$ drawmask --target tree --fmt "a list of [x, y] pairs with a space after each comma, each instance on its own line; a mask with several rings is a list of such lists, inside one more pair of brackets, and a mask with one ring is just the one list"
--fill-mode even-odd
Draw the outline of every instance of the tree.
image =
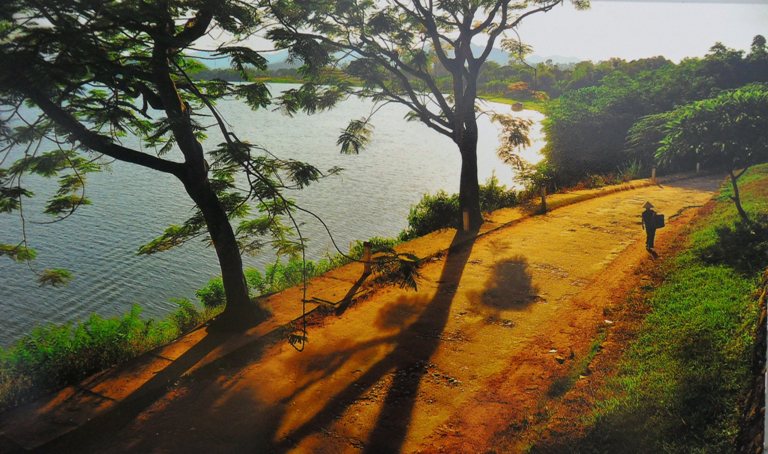
[[723, 166], [729, 175], [733, 190], [732, 198], [741, 217], [746, 222], [750, 221], [748, 215], [741, 204], [737, 181], [753, 164], [768, 161], [768, 86], [761, 84], [752, 84], [736, 90], [724, 92], [717, 97], [695, 102], [676, 109], [672, 114], [673, 119], [667, 124], [668, 132], [662, 140], [657, 155], [659, 159], [666, 161], [683, 159], [696, 160], [710, 166]]
[[537, 68], [527, 62], [526, 58], [533, 53], [533, 48], [530, 44], [523, 43], [519, 35], [515, 39], [511, 38], [501, 40], [502, 48], [508, 52], [511, 58], [517, 61], [528, 68], [532, 71], [532, 90], [534, 91], [538, 90], [537, 79]]
[[[18, 157], [9, 167], [0, 169], [0, 212], [21, 211], [23, 198], [32, 195], [22, 184], [23, 174], [59, 175], [59, 190], [49, 201], [45, 211], [60, 218], [71, 214], [88, 201], [83, 190], [88, 172], [100, 170], [102, 156], [142, 166], [179, 179], [198, 211], [182, 225], [169, 227], [163, 235], [141, 248], [140, 253], [159, 252], [207, 233], [218, 257], [228, 304], [218, 322], [227, 327], [245, 327], [264, 319], [264, 314], [252, 303], [242, 269], [241, 252], [255, 252], [269, 243], [283, 253], [296, 253], [300, 248], [280, 220], [290, 218], [294, 205], [282, 195], [285, 189], [300, 189], [323, 175], [317, 168], [292, 160], [281, 160], [237, 137], [215, 108], [215, 100], [236, 95], [255, 109], [269, 105], [271, 96], [264, 83], [231, 85], [221, 80], [194, 82], [187, 75], [196, 65], [183, 54], [214, 29], [237, 36], [254, 32], [260, 25], [260, 11], [238, 0], [163, 0], [148, 2], [69, 0], [5, 0], [0, 7], [0, 52], [4, 63], [0, 69], [0, 129], [0, 165]], [[246, 64], [265, 69], [265, 59], [254, 51], [234, 45], [220, 45], [214, 52], [231, 57], [234, 67], [244, 74]], [[224, 142], [205, 153], [201, 142], [207, 129], [200, 121], [212, 122], [220, 129]], [[24, 238], [17, 245], [0, 245], [0, 254], [20, 260], [34, 258]], [[302, 100], [288, 99], [288, 109], [319, 108], [308, 96]], [[252, 203], [259, 209], [234, 229], [229, 220], [248, 216]], [[46, 270], [40, 279], [56, 283], [63, 274]], [[136, 137], [139, 147], [125, 146], [125, 136]]]
[[[311, 65], [328, 62], [328, 57], [338, 65], [346, 64], [345, 71], [364, 85], [354, 93], [380, 101], [399, 103], [408, 107], [411, 119], [418, 120], [439, 133], [449, 137], [457, 146], [462, 159], [459, 196], [461, 211], [468, 214], [471, 229], [482, 223], [479, 201], [477, 170], [477, 81], [479, 72], [497, 43], [507, 31], [512, 30], [530, 15], [549, 11], [562, 1], [558, 0], [515, 1], [503, 0], [436, 2], [417, 0], [406, 2], [399, 0], [378, 1], [348, 0], [337, 2], [322, 2], [291, 0], [271, 0], [271, 7], [281, 26], [270, 33], [274, 39], [303, 57]], [[449, 94], [444, 94], [436, 80], [441, 67], [448, 71], [451, 81]], [[365, 130], [368, 118], [351, 124], [351, 132]], [[587, 0], [571, 0], [578, 7], [588, 7]], [[484, 43], [473, 50], [473, 41]]]

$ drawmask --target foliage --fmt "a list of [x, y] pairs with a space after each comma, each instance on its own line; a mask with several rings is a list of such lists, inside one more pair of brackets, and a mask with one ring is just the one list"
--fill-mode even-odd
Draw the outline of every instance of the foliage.
[[[447, 227], [460, 227], [461, 212], [459, 206], [459, 194], [449, 194], [441, 189], [435, 195], [425, 194], [419, 202], [411, 208], [408, 217], [408, 228], [399, 235], [402, 240], [411, 239]], [[508, 190], [493, 174], [480, 188], [479, 197], [482, 212], [490, 212], [501, 208], [515, 206], [518, 202], [518, 194], [513, 190]]]
[[45, 269], [39, 273], [38, 278], [38, 283], [42, 286], [49, 285], [54, 287], [64, 285], [68, 283], [72, 278], [72, 273], [65, 269]]
[[[278, 260], [266, 266], [263, 272], [255, 268], [246, 268], [244, 273], [253, 297], [275, 293], [294, 286], [302, 284], [306, 271], [306, 278], [310, 279], [351, 262], [353, 260], [359, 260], [363, 255], [363, 242], [355, 241], [346, 255], [337, 254], [324, 259], [303, 261], [298, 257], [289, 257], [286, 261]], [[223, 305], [226, 301], [221, 277], [212, 278], [204, 287], [197, 290], [196, 294], [203, 306], [209, 309], [214, 309]], [[387, 254], [400, 240], [390, 238], [374, 237], [368, 240], [371, 245], [372, 253], [384, 253], [388, 259], [392, 259], [392, 254]]]
[[[163, 234], [140, 249], [140, 253], [161, 252], [195, 238], [209, 236], [219, 258], [228, 304], [225, 314], [232, 323], [257, 322], [242, 275], [241, 252], [252, 253], [271, 245], [278, 253], [295, 254], [303, 247], [293, 236], [288, 221], [296, 207], [285, 195], [339, 170], [334, 168], [324, 173], [308, 164], [280, 159], [238, 136], [214, 107], [217, 100], [233, 96], [254, 109], [262, 109], [274, 103], [268, 88], [259, 80], [236, 85], [223, 80], [193, 80], [191, 74], [201, 71], [200, 63], [186, 56], [209, 33], [227, 33], [238, 39], [262, 28], [263, 7], [234, 0], [179, 0], [171, 2], [88, 2], [69, 0], [32, 1], [14, 0], [0, 7], [0, 50], [6, 62], [0, 69], [0, 104], [6, 107], [0, 115], [0, 161], [9, 167], [0, 168], [0, 212], [20, 212], [22, 198], [33, 194], [22, 186], [23, 176], [31, 173], [59, 179], [59, 189], [49, 196], [45, 212], [61, 220], [91, 201], [84, 194], [88, 174], [100, 170], [109, 159], [116, 159], [177, 177], [198, 209], [185, 222], [169, 227]], [[305, 84], [300, 90], [289, 90], [275, 102], [286, 112], [313, 112], [331, 107], [341, 94], [336, 88]], [[266, 60], [256, 51], [231, 43], [221, 45], [208, 53], [231, 60], [232, 68], [248, 80], [248, 68], [266, 69]], [[17, 245], [0, 245], [3, 254], [19, 260], [32, 258], [25, 237]], [[211, 123], [222, 135], [222, 142], [208, 151], [201, 145]], [[49, 270], [39, 277], [42, 283], [63, 283], [61, 270]], [[229, 221], [244, 219], [235, 233]], [[235, 187], [236, 174], [247, 184]]]
[[723, 92], [716, 97], [703, 100], [682, 106], [669, 114], [666, 126], [667, 132], [661, 143], [657, 155], [660, 160], [676, 160], [683, 159], [699, 162], [708, 166], [722, 166], [730, 170], [741, 169], [768, 159], [768, 85], [752, 84], [736, 90]]
[[614, 61], [616, 67], [605, 73], [597, 83], [566, 92], [556, 100], [549, 103], [544, 127], [548, 142], [543, 152], [556, 171], [558, 183], [571, 184], [588, 174], [609, 172], [631, 160], [638, 160], [646, 170], [653, 166], [656, 149], [666, 133], [666, 125], [671, 119], [669, 112], [685, 104], [712, 97], [722, 90], [735, 89], [751, 82], [768, 82], [768, 72], [754, 71], [760, 65], [768, 65], [768, 59], [759, 45], [747, 56], [718, 44], [714, 45], [707, 56], [702, 59], [686, 59], [677, 64], [664, 61], [649, 61], [634, 68], [619, 60]]
[[460, 213], [458, 194], [449, 194], [441, 189], [435, 195], [424, 194], [422, 198], [415, 206], [411, 207], [408, 216], [408, 227], [403, 233], [401, 238], [405, 239], [409, 239], [422, 236], [433, 231], [448, 227], [459, 227], [460, 223], [458, 221]]
[[530, 146], [531, 142], [529, 138], [530, 127], [533, 123], [531, 120], [515, 117], [511, 115], [502, 115], [496, 114], [491, 117], [493, 121], [499, 123], [501, 127], [501, 132], [499, 138], [500, 145], [497, 149], [497, 156], [505, 163], [519, 170], [524, 166], [524, 162], [520, 157], [518, 153], [524, 147]]
[[699, 101], [679, 107], [671, 113], [671, 120], [666, 124], [667, 132], [657, 152], [657, 158], [662, 161], [691, 161], [700, 162], [708, 167], [724, 167], [729, 173], [734, 192], [733, 197], [737, 210], [744, 220], [748, 221], [747, 213], [743, 209], [740, 201], [737, 180], [751, 166], [757, 163], [768, 161], [768, 85], [753, 84], [731, 91], [726, 91], [715, 97]]
[[147, 351], [169, 342], [209, 318], [210, 314], [200, 312], [190, 301], [181, 299], [174, 301], [179, 307], [162, 321], [141, 319], [141, 308], [135, 304], [128, 313], [120, 317], [104, 318], [94, 314], [84, 322], [36, 327], [33, 331], [6, 349], [0, 349], [0, 411], [17, 405], [44, 392], [74, 383], [94, 373], [125, 361]]
[[763, 214], [754, 221], [741, 219], [733, 226], [722, 226], [717, 228], [717, 241], [702, 251], [702, 258], [709, 263], [722, 263], [748, 275], [753, 275], [757, 272], [768, 267], [768, 214]]
[[[351, 78], [361, 82], [358, 88], [346, 83], [343, 91], [382, 102], [392, 102], [404, 105], [409, 111], [407, 118], [419, 121], [455, 142], [462, 157], [462, 165], [472, 169], [476, 169], [478, 80], [495, 43], [531, 14], [549, 11], [562, 2], [558, 0], [523, 1], [501, 0], [477, 3], [459, 2], [429, 2], [417, 1], [410, 3], [395, 1], [296, 2], [285, 0], [271, 2], [273, 13], [282, 27], [270, 31], [270, 37], [304, 60], [304, 73], [312, 75], [323, 74], [323, 70], [343, 68], [345, 82]], [[482, 221], [476, 172], [463, 172], [459, 187], [461, 211], [468, 213], [471, 226], [477, 227]], [[353, 139], [356, 133], [368, 134], [366, 118], [347, 128], [339, 143], [348, 151], [356, 152], [364, 141]], [[479, 48], [473, 48], [471, 42], [478, 35], [486, 36], [486, 42]], [[587, 0], [570, 0], [576, 7], [588, 7]]]

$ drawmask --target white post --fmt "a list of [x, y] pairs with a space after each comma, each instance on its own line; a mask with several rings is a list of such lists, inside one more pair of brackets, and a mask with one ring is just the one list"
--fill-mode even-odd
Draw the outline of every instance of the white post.
[[700, 162], [697, 162], [696, 165], [696, 172], [697, 174], [700, 173], [700, 166], [701, 168]]
[[651, 181], [652, 183], [656, 183], [656, 170], [657, 170], [655, 166], [653, 167], [652, 168]]

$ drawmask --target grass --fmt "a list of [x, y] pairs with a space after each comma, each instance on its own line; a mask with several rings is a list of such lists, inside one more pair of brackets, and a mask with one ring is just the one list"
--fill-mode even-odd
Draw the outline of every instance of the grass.
[[216, 313], [205, 310], [198, 310], [189, 300], [175, 300], [179, 307], [162, 321], [141, 319], [141, 307], [135, 304], [125, 316], [104, 318], [94, 314], [84, 322], [55, 325], [39, 326], [7, 349], [0, 349], [0, 411], [13, 407], [44, 393], [76, 382], [92, 374], [128, 360], [144, 352], [168, 343]]
[[[218, 315], [224, 307], [225, 298], [222, 280], [218, 276], [196, 292], [202, 308], [185, 299], [174, 300], [179, 307], [164, 319], [142, 319], [140, 305], [134, 305], [126, 315], [108, 318], [93, 315], [85, 321], [77, 323], [53, 324], [35, 327], [30, 333], [6, 349], [0, 348], [0, 412], [19, 405], [45, 393], [77, 382], [92, 374], [129, 360], [174, 340], [186, 332]], [[263, 273], [255, 269], [245, 269], [246, 279], [255, 296], [277, 292], [302, 283], [304, 266], [301, 260], [293, 259], [267, 266]], [[319, 275], [350, 262], [350, 258], [336, 255], [325, 259], [306, 262], [307, 279]], [[399, 240], [376, 237], [369, 240], [374, 252], [393, 247]], [[363, 242], [356, 242], [349, 252], [348, 257], [361, 258], [363, 251]]]
[[[715, 210], [696, 224], [686, 251], [673, 259], [671, 270], [663, 285], [656, 290], [649, 301], [651, 309], [638, 336], [621, 360], [617, 374], [602, 390], [604, 396], [588, 419], [589, 428], [585, 437], [569, 444], [577, 452], [733, 452], [744, 397], [752, 379], [750, 369], [758, 312], [755, 295], [759, 272], [745, 272], [725, 264], [703, 259], [707, 250], [722, 239], [718, 232], [736, 225], [738, 216], [732, 202], [727, 199], [731, 185], [726, 185], [716, 200]], [[745, 208], [754, 215], [768, 212], [765, 193], [768, 188], [768, 164], [752, 169], [741, 183], [744, 189], [742, 197]], [[731, 254], [740, 254], [739, 248], [733, 248]]]
[[587, 353], [576, 362], [570, 369], [568, 374], [555, 380], [549, 388], [547, 394], [549, 397], [554, 398], [560, 397], [573, 387], [576, 382], [583, 376], [587, 376], [591, 373], [589, 369], [590, 364], [601, 348], [602, 344], [605, 340], [607, 336], [607, 332], [602, 329], [593, 340]]

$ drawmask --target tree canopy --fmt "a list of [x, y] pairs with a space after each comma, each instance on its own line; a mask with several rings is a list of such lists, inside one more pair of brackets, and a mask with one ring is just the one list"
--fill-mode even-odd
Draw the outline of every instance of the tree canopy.
[[[459, 197], [461, 210], [469, 216], [470, 227], [477, 227], [482, 221], [479, 205], [477, 173], [477, 85], [480, 72], [498, 41], [530, 15], [548, 11], [560, 4], [560, 0], [513, 1], [509, 0], [440, 2], [390, 0], [378, 2], [351, 0], [336, 2], [273, 0], [270, 4], [282, 27], [271, 31], [273, 38], [305, 59], [309, 67], [317, 68], [334, 66], [362, 82], [362, 88], [346, 87], [349, 92], [379, 101], [400, 103], [410, 108], [409, 119], [416, 120], [454, 141], [462, 157], [462, 165]], [[352, 124], [348, 138], [364, 130], [368, 122], [367, 118]], [[446, 74], [449, 80], [447, 93], [438, 81]], [[586, 0], [573, 0], [578, 7], [589, 6]]]
[[768, 82], [768, 71], [760, 70], [768, 61], [762, 40], [756, 37], [749, 55], [716, 43], [704, 58], [685, 59], [678, 64], [656, 59], [628, 63], [616, 60], [614, 69], [594, 85], [566, 92], [549, 105], [544, 127], [548, 142], [544, 152], [556, 172], [561, 183], [573, 183], [591, 173], [612, 172], [632, 161], [639, 163], [647, 170], [655, 164], [655, 152], [658, 147], [658, 141], [665, 133], [657, 128], [666, 123], [665, 113], [685, 104], [715, 96], [721, 90], [734, 89], [752, 82]]
[[[262, 10], [238, 0], [166, 0], [150, 2], [71, 0], [8, 0], [0, 4], [0, 53], [4, 62], [0, 70], [0, 166], [0, 210], [6, 213], [23, 211], [23, 198], [33, 195], [24, 184], [23, 175], [33, 173], [49, 177], [58, 176], [59, 189], [49, 200], [45, 211], [61, 219], [89, 202], [84, 191], [88, 173], [99, 170], [107, 157], [176, 176], [198, 209], [185, 223], [169, 227], [162, 235], [141, 248], [140, 253], [156, 253], [201, 236], [208, 236], [218, 255], [228, 304], [221, 318], [225, 325], [246, 326], [264, 317], [251, 302], [242, 270], [241, 252], [255, 252], [270, 244], [283, 254], [301, 252], [301, 241], [291, 236], [293, 203], [284, 195], [285, 191], [302, 188], [325, 175], [318, 169], [302, 162], [281, 159], [239, 137], [217, 110], [215, 101], [234, 95], [256, 110], [271, 104], [271, 93], [261, 81], [234, 85], [221, 80], [193, 81], [188, 75], [198, 64], [185, 55], [203, 36], [221, 30], [236, 38], [252, 34], [262, 26]], [[230, 57], [234, 68], [245, 74], [246, 65], [264, 69], [266, 60], [256, 52], [243, 46], [222, 44], [211, 52]], [[279, 101], [288, 112], [303, 108], [315, 110], [331, 105], [332, 94], [318, 102], [314, 95], [326, 93], [316, 89], [302, 98], [289, 94]], [[0, 244], [0, 254], [19, 260], [33, 259], [34, 255], [23, 236], [17, 244]], [[205, 151], [202, 144], [211, 122], [220, 133], [222, 142]], [[64, 274], [51, 271], [41, 273], [41, 282], [59, 283]], [[243, 219], [235, 229], [229, 221]]]
[[707, 166], [724, 168], [728, 171], [734, 191], [733, 199], [742, 218], [748, 221], [748, 215], [741, 206], [737, 181], [752, 165], [768, 161], [768, 86], [761, 84], [753, 84], [734, 90], [724, 92], [717, 96], [682, 106], [670, 113], [670, 119], [665, 126], [667, 133], [661, 140], [657, 156], [662, 161], [686, 160], [702, 163]]

